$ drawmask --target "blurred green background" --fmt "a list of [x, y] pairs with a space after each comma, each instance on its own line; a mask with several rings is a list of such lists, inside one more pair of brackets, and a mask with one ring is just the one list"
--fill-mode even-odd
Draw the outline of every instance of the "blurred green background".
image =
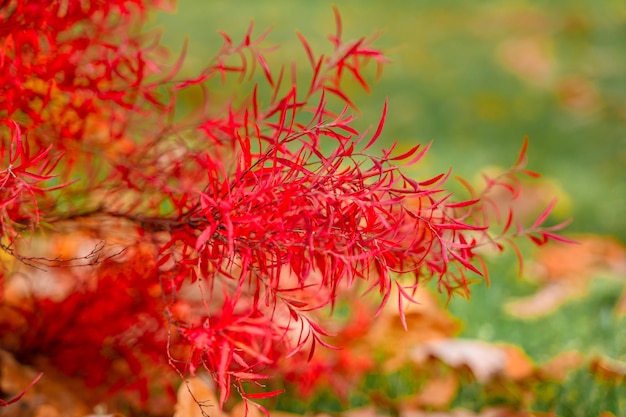
[[525, 136], [530, 138], [529, 166], [557, 184], [561, 190], [556, 216], [563, 218], [573, 216], [576, 222], [567, 231], [615, 235], [626, 242], [626, 221], [622, 218], [626, 204], [626, 2], [619, 0], [490, 1], [426, 0], [381, 2], [357, 0], [328, 1], [246, 0], [235, 1], [215, 0], [210, 2], [181, 0], [174, 13], [159, 13], [149, 26], [163, 30], [163, 41], [176, 54], [188, 38], [189, 46], [184, 72], [191, 75], [207, 64], [221, 46], [220, 29], [239, 41], [253, 19], [256, 35], [271, 27], [267, 45], [280, 45], [280, 49], [268, 55], [275, 65], [297, 60], [304, 76], [310, 73], [307, 59], [295, 34], [296, 29], [304, 34], [318, 53], [330, 51], [326, 36], [334, 31], [333, 3], [340, 9], [344, 25], [344, 38], [351, 39], [381, 33], [375, 44], [386, 52], [391, 61], [369, 95], [354, 87], [354, 100], [360, 108], [360, 127], [376, 125], [385, 98], [389, 98], [389, 113], [384, 135], [387, 141], [399, 140], [405, 144], [434, 142], [429, 156], [416, 175], [431, 176], [452, 167], [455, 173], [470, 178], [486, 167], [495, 165], [506, 167], [513, 162]]
[[[480, 171], [491, 166], [507, 167], [515, 161], [525, 135], [529, 136], [529, 168], [541, 172], [557, 188], [551, 191], [559, 197], [554, 222], [573, 216], [574, 222], [566, 232], [611, 235], [626, 243], [626, 222], [623, 218], [626, 206], [626, 4], [623, 0], [481, 1], [440, 0], [388, 1], [289, 1], [285, 0], [180, 1], [175, 13], [158, 13], [149, 26], [163, 30], [163, 40], [175, 56], [187, 38], [190, 44], [183, 72], [191, 76], [208, 63], [222, 45], [218, 30], [225, 31], [239, 41], [253, 19], [257, 33], [273, 27], [266, 44], [281, 46], [269, 56], [273, 66], [298, 61], [303, 77], [310, 74], [309, 64], [294, 31], [303, 33], [318, 54], [331, 51], [325, 36], [334, 31], [333, 4], [337, 5], [342, 15], [346, 40], [381, 33], [375, 44], [386, 52], [391, 61], [369, 95], [356, 85], [349, 90], [360, 110], [359, 127], [376, 126], [386, 97], [390, 104], [384, 135], [387, 145], [397, 139], [405, 146], [433, 141], [430, 153], [413, 172], [419, 178], [429, 178], [452, 167], [454, 173], [474, 180]], [[594, 279], [587, 298], [571, 302], [548, 317], [529, 322], [504, 314], [503, 303], [516, 297], [532, 294], [538, 286], [518, 279], [515, 257], [511, 253], [492, 264], [492, 286], [476, 285], [472, 290], [472, 302], [455, 298], [449, 306], [453, 315], [464, 320], [462, 336], [491, 341], [504, 341], [521, 346], [534, 360], [543, 363], [562, 351], [575, 350], [626, 360], [624, 321], [612, 313], [624, 283]], [[581, 396], [566, 387], [552, 398], [538, 399], [558, 410], [577, 410], [563, 415], [582, 416], [591, 409], [606, 410], [604, 395]], [[567, 383], [589, 393], [599, 391], [592, 378], [579, 373]], [[458, 404], [478, 409], [474, 393], [460, 393]]]

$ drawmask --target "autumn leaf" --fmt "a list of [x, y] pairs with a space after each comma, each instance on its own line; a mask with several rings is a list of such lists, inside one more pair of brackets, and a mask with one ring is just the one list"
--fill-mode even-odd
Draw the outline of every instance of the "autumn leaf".
[[[528, 273], [528, 278], [540, 284], [539, 290], [535, 294], [506, 303], [505, 310], [516, 317], [527, 318], [536, 317], [548, 314], [554, 311], [569, 300], [583, 297], [587, 294], [590, 280], [601, 274], [619, 277], [626, 271], [626, 249], [622, 243], [611, 237], [591, 235], [572, 236], [578, 244], [574, 245], [551, 244], [537, 250], [537, 254]], [[616, 307], [616, 314], [620, 314], [622, 300]]]
[[597, 357], [591, 361], [590, 368], [593, 373], [607, 381], [610, 381], [622, 384], [626, 381], [626, 362], [611, 358], [605, 357]]
[[495, 345], [480, 341], [463, 339], [443, 339], [430, 341], [415, 347], [411, 351], [411, 359], [417, 364], [423, 364], [432, 358], [437, 359], [455, 369], [467, 368], [478, 382], [485, 383], [497, 377], [501, 377], [511, 380], [523, 379], [531, 375], [534, 369], [534, 364], [519, 348], [506, 345]]
[[537, 372], [540, 378], [545, 378], [558, 381], [562, 381], [573, 370], [578, 369], [586, 363], [585, 356], [576, 351], [561, 352], [558, 355], [542, 365]]
[[443, 409], [456, 397], [459, 387], [459, 376], [452, 372], [445, 374], [430, 378], [426, 382], [424, 387], [413, 397], [406, 402], [415, 407], [421, 409], [428, 408]]
[[220, 410], [218, 397], [213, 389], [211, 389], [212, 382], [208, 382], [204, 378], [198, 377], [194, 377], [184, 381], [179, 388], [177, 392], [177, 404], [176, 402], [174, 417], [206, 417], [207, 415], [219, 417], [226, 417], [229, 416]]
[[514, 37], [501, 42], [497, 51], [497, 58], [503, 67], [523, 80], [532, 84], [542, 86], [550, 86], [553, 81], [556, 60], [554, 54], [553, 46], [549, 37], [542, 35], [533, 35], [522, 37]]

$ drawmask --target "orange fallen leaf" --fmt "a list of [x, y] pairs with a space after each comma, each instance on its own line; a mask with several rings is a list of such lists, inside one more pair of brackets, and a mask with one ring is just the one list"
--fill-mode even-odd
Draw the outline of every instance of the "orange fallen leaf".
[[527, 82], [537, 85], [545, 86], [549, 86], [552, 82], [555, 66], [555, 60], [552, 46], [549, 37], [541, 35], [529, 36], [509, 39], [502, 42], [499, 46], [497, 52], [498, 60], [504, 68]]
[[579, 114], [592, 114], [598, 111], [601, 105], [601, 99], [597, 88], [592, 79], [581, 76], [571, 76], [563, 79], [558, 82], [555, 89], [556, 96], [559, 104], [566, 109]]
[[508, 302], [505, 304], [504, 308], [507, 313], [518, 318], [533, 318], [550, 314], [555, 311], [566, 302], [578, 298], [583, 297], [587, 292], [587, 281], [575, 280], [568, 282], [552, 282], [540, 288], [535, 294]]
[[411, 404], [421, 408], [427, 407], [438, 408], [443, 408], [446, 406], [453, 400], [457, 393], [459, 386], [459, 377], [453, 373], [450, 373], [428, 380], [425, 387], [414, 397], [410, 401]]
[[209, 382], [199, 377], [194, 377], [185, 381], [178, 390], [177, 395], [177, 403], [175, 407], [175, 412], [174, 417], [205, 417], [207, 414], [213, 417], [227, 417], [227, 414], [223, 413], [219, 408], [219, 401]]
[[[571, 299], [579, 298], [588, 293], [588, 286], [591, 279], [599, 273], [606, 273], [617, 276], [623, 276], [626, 271], [626, 249], [619, 241], [610, 237], [590, 235], [572, 237], [580, 244], [576, 245], [549, 244], [539, 250], [531, 268], [533, 280], [541, 284], [541, 288], [533, 295], [509, 302], [505, 306], [505, 311], [517, 317], [530, 318], [549, 314]], [[626, 298], [618, 303], [616, 310], [617, 315], [626, 313]]]
[[431, 358], [435, 358], [440, 360], [453, 368], [467, 367], [479, 382], [485, 382], [502, 372], [506, 365], [506, 356], [504, 352], [497, 347], [481, 341], [458, 339], [444, 339], [428, 342], [414, 348], [411, 352], [411, 357], [417, 364], [422, 363]]
[[583, 355], [576, 351], [570, 351], [568, 352], [562, 352], [539, 368], [537, 372], [539, 377], [559, 381], [563, 380], [569, 372], [580, 367], [585, 363], [585, 359]]
[[414, 348], [411, 352], [411, 358], [420, 365], [430, 358], [435, 358], [456, 369], [464, 367], [468, 368], [479, 382], [484, 383], [498, 376], [514, 380], [520, 379], [530, 376], [534, 370], [534, 366], [531, 360], [517, 347], [505, 345], [495, 345], [475, 340], [453, 339], [443, 339], [425, 343]]
[[506, 356], [506, 361], [503, 373], [506, 378], [514, 381], [518, 381], [530, 377], [535, 371], [535, 365], [533, 362], [520, 347], [512, 345], [500, 345], [499, 347], [503, 350]]
[[546, 282], [563, 280], [568, 281], [575, 277], [587, 277], [598, 272], [605, 272], [620, 274], [626, 271], [626, 249], [623, 244], [616, 239], [608, 236], [587, 235], [571, 236], [579, 245], [549, 244], [540, 249], [536, 257], [536, 272], [540, 281]]
[[591, 361], [590, 368], [592, 373], [608, 381], [622, 383], [626, 382], [626, 362], [606, 357], [599, 357]]

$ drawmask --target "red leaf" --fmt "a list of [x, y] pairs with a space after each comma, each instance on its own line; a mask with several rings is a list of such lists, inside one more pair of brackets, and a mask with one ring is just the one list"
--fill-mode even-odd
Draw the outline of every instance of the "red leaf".
[[363, 151], [367, 150], [368, 149], [376, 142], [380, 135], [383, 129], [384, 123], [386, 118], [387, 110], [387, 100], [385, 100], [385, 101], [381, 117], [379, 123], [375, 132], [371, 139], [363, 149]]
[[27, 387], [22, 390], [22, 392], [15, 397], [8, 401], [7, 401], [0, 399], [0, 407], [2, 407], [10, 405], [17, 402], [18, 401], [26, 394], [28, 390], [34, 386], [41, 378], [43, 375], [43, 373], [40, 373], [34, 380], [29, 383]]
[[260, 393], [242, 393], [243, 398], [254, 399], [263, 399], [273, 397], [282, 393], [286, 391], [283, 389], [273, 391]]

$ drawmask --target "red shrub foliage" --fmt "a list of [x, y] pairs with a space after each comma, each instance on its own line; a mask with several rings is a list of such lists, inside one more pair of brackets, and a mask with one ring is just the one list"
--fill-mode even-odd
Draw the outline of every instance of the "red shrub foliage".
[[[193, 79], [178, 79], [182, 57], [172, 67], [161, 63], [165, 53], [154, 36], [139, 32], [144, 14], [159, 2], [124, 0], [79, 2], [50, 0], [5, 0], [0, 3], [0, 155], [4, 169], [0, 173], [0, 224], [3, 250], [24, 265], [19, 275], [32, 275], [31, 287], [62, 277], [67, 287], [63, 296], [30, 292], [17, 302], [3, 293], [0, 344], [28, 362], [45, 356], [53, 367], [98, 386], [124, 390], [138, 389], [146, 399], [154, 366], [178, 370], [180, 375], [206, 370], [218, 382], [222, 406], [233, 386], [250, 401], [276, 393], [244, 390], [244, 381], [260, 381], [278, 360], [307, 348], [313, 356], [317, 343], [328, 347], [326, 330], [317, 321], [316, 310], [333, 305], [344, 293], [360, 286], [380, 293], [381, 308], [396, 286], [400, 311], [421, 282], [435, 278], [446, 293], [468, 293], [469, 276], [487, 274], [474, 249], [485, 244], [503, 245], [524, 234], [539, 243], [560, 237], [542, 226], [549, 209], [528, 229], [516, 225], [513, 213], [505, 213], [503, 232], [494, 232], [486, 216], [490, 189], [503, 186], [515, 194], [518, 175], [535, 175], [525, 169], [525, 146], [511, 171], [488, 180], [484, 191], [474, 191], [468, 200], [456, 201], [445, 189], [446, 173], [421, 181], [407, 176], [399, 167], [417, 163], [428, 149], [418, 146], [398, 155], [394, 146], [375, 155], [369, 150], [381, 135], [388, 106], [373, 133], [356, 131], [352, 124], [354, 106], [344, 87], [353, 81], [368, 89], [364, 68], [369, 64], [384, 65], [385, 57], [366, 39], [343, 41], [339, 13], [329, 55], [316, 55], [303, 36], [299, 36], [309, 60], [312, 74], [304, 89], [297, 87], [295, 66], [274, 70], [267, 65], [262, 44], [267, 32], [255, 38], [251, 27], [239, 44], [223, 33], [224, 44], [210, 64]], [[233, 78], [251, 87], [228, 103], [215, 105], [208, 82]], [[188, 88], [202, 88], [205, 103], [184, 120], [173, 117], [177, 98]], [[59, 242], [79, 234], [84, 248], [33, 250], [47, 239]], [[17, 278], [7, 267], [3, 272], [5, 287]]]

